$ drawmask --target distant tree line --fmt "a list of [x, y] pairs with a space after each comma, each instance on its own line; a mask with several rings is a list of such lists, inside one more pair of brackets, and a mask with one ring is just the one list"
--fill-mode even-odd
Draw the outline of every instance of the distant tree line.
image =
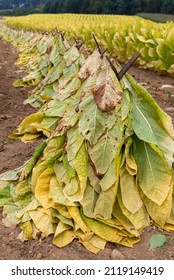
[[174, 14], [174, 0], [57, 0], [55, 1], [47, 1], [44, 8], [44, 13], [75, 13], [98, 14], [125, 14], [129, 15], [135, 14], [140, 12], [155, 13], [167, 13]]
[[74, 13], [97, 14], [134, 14], [142, 12], [150, 13], [163, 13], [174, 14], [174, 0], [0, 0], [0, 10], [3, 9], [29, 8], [33, 8], [42, 4], [42, 12], [49, 13]]
[[35, 7], [44, 2], [46, 1], [38, 0], [0, 0], [0, 9], [9, 9], [22, 8]]

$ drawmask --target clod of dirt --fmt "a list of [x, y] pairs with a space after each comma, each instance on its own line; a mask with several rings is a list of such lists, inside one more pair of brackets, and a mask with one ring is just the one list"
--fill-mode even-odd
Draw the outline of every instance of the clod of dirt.
[[4, 148], [3, 144], [0, 144], [0, 152], [4, 151]]
[[124, 260], [125, 258], [125, 257], [119, 250], [115, 249], [114, 249], [111, 254], [111, 259], [114, 260]]
[[36, 259], [42, 259], [43, 257], [44, 256], [40, 253], [39, 252], [36, 256]]

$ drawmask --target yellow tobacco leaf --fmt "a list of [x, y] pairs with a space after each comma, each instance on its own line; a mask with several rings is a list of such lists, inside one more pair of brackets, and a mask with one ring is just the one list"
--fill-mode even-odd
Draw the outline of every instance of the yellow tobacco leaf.
[[80, 243], [83, 244], [83, 245], [86, 249], [94, 254], [97, 254], [101, 249], [92, 245], [90, 241], [85, 241], [79, 240]]
[[114, 203], [115, 203], [115, 199], [117, 191], [117, 184], [114, 184], [112, 187], [105, 191], [101, 191], [97, 200], [96, 203], [94, 210], [94, 215], [97, 219], [98, 218], [106, 220], [111, 219], [112, 212]]
[[106, 241], [102, 239], [93, 233], [91, 232], [87, 234], [83, 233], [81, 230], [77, 230], [75, 233], [78, 238], [80, 243], [89, 251], [95, 254], [97, 254], [99, 251], [104, 249], [106, 244]]
[[89, 230], [85, 223], [84, 222], [82, 218], [78, 207], [68, 206], [67, 207], [67, 208], [69, 212], [69, 213], [72, 218], [77, 224], [81, 230], [85, 233], [87, 233]]
[[64, 247], [71, 243], [76, 236], [73, 230], [67, 230], [65, 231], [64, 231], [53, 239], [53, 244], [54, 244], [59, 247], [59, 248]]
[[54, 204], [54, 207], [52, 208], [54, 208], [63, 216], [68, 219], [72, 219], [71, 215], [70, 215], [68, 210], [66, 206], [59, 204]]
[[125, 207], [133, 214], [137, 212], [142, 206], [143, 204], [139, 193], [137, 189], [135, 183], [135, 179], [126, 169], [124, 165], [120, 170], [120, 185], [122, 200]]
[[27, 239], [31, 239], [32, 238], [33, 230], [32, 224], [31, 221], [27, 221], [25, 222], [20, 224], [20, 227], [23, 231], [26, 238]]
[[98, 221], [97, 220], [86, 217], [81, 211], [82, 218], [87, 226], [89, 228], [98, 236], [103, 239], [110, 242], [119, 243], [120, 239], [122, 238], [119, 234], [119, 230], [118, 230], [115, 228], [109, 226]]
[[30, 203], [28, 205], [17, 212], [16, 217], [20, 219], [23, 215], [25, 215], [28, 211], [37, 209], [40, 205], [41, 206], [37, 199], [34, 197]]
[[163, 227], [164, 230], [172, 232], [174, 231], [174, 225], [172, 224], [170, 224], [166, 223]]
[[50, 208], [53, 204], [52, 200], [50, 199], [49, 198], [50, 181], [53, 175], [54, 175], [54, 171], [52, 167], [48, 167], [48, 168], [44, 170], [44, 171], [39, 177], [37, 181], [37, 183], [35, 189], [35, 196], [37, 199], [45, 209]]
[[93, 218], [94, 218], [94, 209], [98, 196], [98, 195], [95, 191], [93, 187], [93, 186], [90, 185], [90, 183], [88, 183], [86, 189], [84, 193], [84, 197], [83, 198], [80, 202], [81, 206], [82, 204], [84, 214], [88, 217]]
[[120, 223], [126, 231], [132, 235], [138, 236], [140, 235], [139, 231], [135, 229], [133, 225], [128, 219], [122, 212], [117, 201], [116, 202], [114, 206], [113, 213], [113, 215]]
[[33, 192], [34, 192], [37, 182], [37, 181], [39, 177], [44, 171], [49, 166], [53, 164], [56, 160], [56, 159], [60, 157], [62, 151], [60, 148], [58, 151], [47, 159], [38, 161], [38, 162], [34, 168], [33, 168], [31, 180], [31, 188]]
[[54, 218], [52, 214], [51, 208], [48, 209], [42, 208], [40, 206], [39, 211], [48, 215], [52, 224], [53, 222], [55, 224], [56, 223], [57, 225], [58, 220], [55, 216]]
[[81, 239], [83, 241], [89, 241], [92, 237], [94, 234], [92, 231], [90, 231], [86, 233], [84, 233], [81, 229], [77, 229], [75, 232], [75, 233], [79, 239]]
[[50, 181], [50, 184], [49, 197], [54, 203], [58, 203], [64, 205], [75, 206], [76, 204], [68, 200], [64, 194], [63, 189], [64, 191], [64, 186], [60, 183], [57, 181], [56, 175], [53, 175]]
[[[30, 132], [31, 129], [34, 129], [30, 127], [30, 124], [35, 123], [40, 123], [44, 116], [44, 113], [40, 112], [39, 112], [37, 113], [32, 114], [24, 119], [19, 126], [19, 132], [21, 133], [25, 133]], [[38, 131], [36, 130], [35, 130], [36, 132]]]
[[36, 140], [40, 135], [38, 134], [33, 134], [25, 133], [24, 135], [20, 137], [21, 141], [25, 143], [26, 142], [28, 142]]
[[89, 241], [92, 245], [100, 249], [100, 250], [104, 250], [106, 244], [106, 240], [105, 240], [94, 234]]
[[132, 147], [132, 139], [130, 136], [127, 140], [127, 141], [125, 149], [126, 166], [127, 171], [132, 175], [135, 175], [137, 172], [137, 165], [131, 151]]
[[172, 193], [172, 187], [170, 187], [170, 190], [164, 202], [160, 206], [154, 202], [144, 195], [142, 195], [142, 198], [145, 206], [150, 216], [159, 226], [164, 227], [164, 226], [168, 219], [169, 219], [172, 208], [172, 198], [173, 200]]
[[29, 214], [35, 225], [38, 230], [45, 234], [45, 236], [47, 236], [53, 233], [54, 233], [54, 229], [53, 225], [50, 220], [50, 217], [46, 214], [38, 210], [31, 210], [33, 211], [29, 211]]
[[55, 238], [63, 232], [71, 229], [72, 227], [71, 226], [66, 224], [61, 221], [60, 221], [57, 226], [55, 231], [54, 238]]
[[140, 237], [123, 237], [120, 242], [120, 244], [128, 247], [133, 247], [134, 244], [139, 242], [140, 241]]
[[55, 137], [50, 140], [47, 144], [46, 148], [44, 149], [43, 158], [46, 159], [53, 155], [56, 151], [57, 152], [58, 149], [61, 148], [64, 143], [65, 137], [63, 136], [58, 136], [60, 137]]
[[135, 229], [140, 230], [141, 230], [146, 227], [149, 226], [149, 218], [144, 206], [141, 207], [137, 212], [133, 214], [128, 210], [127, 209], [124, 205], [122, 200], [120, 190], [117, 195], [119, 205], [123, 213], [127, 218], [133, 225]]
[[75, 195], [79, 188], [79, 185], [77, 180], [75, 177], [73, 178], [68, 182], [66, 184], [63, 190], [64, 195], [68, 198], [71, 200], [69, 201], [75, 200], [73, 201], [77, 200], [73, 198], [74, 199], [69, 198], [74, 195]]
[[63, 163], [66, 170], [66, 176], [67, 182], [70, 182], [71, 179], [75, 177], [76, 177], [76, 173], [72, 166], [70, 164], [67, 158], [68, 157], [63, 154], [62, 156], [63, 160]]
[[153, 201], [160, 206], [165, 200], [169, 192], [172, 178], [171, 171], [165, 160], [158, 151], [158, 148], [154, 149], [154, 147], [145, 142], [138, 139], [139, 138], [134, 138], [136, 146], [135, 152], [135, 158], [137, 163], [138, 169], [138, 180], [139, 186], [143, 192], [149, 199]]
[[79, 197], [79, 202], [83, 197], [83, 195], [86, 188], [87, 180], [87, 156], [86, 147], [84, 143], [83, 143], [78, 152], [76, 156], [72, 161], [72, 164], [75, 170], [76, 170], [80, 185], [81, 197]]
[[53, 217], [58, 221], [56, 222], [60, 221], [64, 224], [66, 224], [71, 227], [75, 226], [74, 225], [73, 221], [72, 219], [68, 219], [61, 215], [56, 209], [52, 208], [51, 211], [52, 218]]

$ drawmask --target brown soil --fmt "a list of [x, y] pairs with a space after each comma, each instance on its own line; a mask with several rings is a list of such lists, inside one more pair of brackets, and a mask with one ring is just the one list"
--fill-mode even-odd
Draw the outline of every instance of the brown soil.
[[[1, 242], [0, 259], [3, 260], [7, 259], [10, 260], [14, 259], [18, 260], [31, 259], [54, 259], [59, 260], [68, 259], [81, 260], [85, 259], [94, 260], [125, 259], [129, 260], [156, 259], [174, 259], [174, 242], [168, 242], [160, 248], [149, 250], [149, 238], [155, 233], [163, 231], [153, 226], [146, 229], [142, 236], [142, 240], [131, 249], [119, 245], [115, 245], [108, 243], [105, 250], [96, 255], [89, 252], [77, 241], [64, 248], [60, 249], [52, 244], [52, 237], [42, 240], [32, 240], [23, 243], [16, 238], [20, 231], [20, 228], [7, 228], [1, 223], [2, 213], [0, 213], [0, 238]], [[0, 173], [18, 167], [32, 155], [34, 148], [36, 144], [25, 144], [20, 141], [13, 141], [8, 139], [8, 135], [13, 131], [24, 117], [35, 111], [29, 106], [24, 106], [23, 103], [26, 97], [28, 90], [16, 89], [12, 86], [12, 82], [23, 75], [14, 64], [18, 56], [17, 50], [8, 43], [0, 39], [0, 98]], [[133, 67], [130, 72], [138, 82], [142, 83], [152, 93], [154, 97], [163, 109], [169, 113], [174, 121], [174, 110], [173, 106], [174, 102], [174, 90], [169, 88], [161, 89], [161, 85], [174, 85], [174, 80], [168, 77], [162, 76], [150, 71], [141, 70]]]

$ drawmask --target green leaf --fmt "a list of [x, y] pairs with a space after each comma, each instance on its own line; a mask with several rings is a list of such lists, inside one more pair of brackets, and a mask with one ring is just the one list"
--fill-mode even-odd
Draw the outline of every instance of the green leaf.
[[70, 82], [66, 84], [65, 88], [59, 90], [58, 95], [59, 100], [61, 101], [65, 100], [71, 96], [71, 95], [75, 94], [80, 87], [81, 86], [81, 82], [78, 77], [77, 74]]
[[126, 83], [129, 83], [128, 87], [131, 92], [133, 97], [132, 120], [133, 128], [138, 138], [152, 144], [156, 144], [163, 152], [165, 157], [171, 167], [173, 162], [174, 148], [174, 140], [173, 142], [174, 135], [174, 131], [171, 119], [171, 117], [164, 112], [158, 105], [146, 89], [136, 83], [130, 76], [125, 76], [129, 78]]
[[65, 64], [63, 60], [62, 62], [55, 65], [54, 65], [48, 73], [44, 80], [42, 82], [43, 85], [46, 85], [51, 84], [57, 80], [58, 80], [61, 75], [63, 66], [66, 66], [63, 64]]
[[53, 84], [49, 85], [46, 85], [40, 92], [40, 97], [45, 100], [46, 100], [46, 101], [51, 99], [55, 93], [53, 88]]
[[110, 188], [112, 187], [116, 180], [116, 172], [115, 161], [113, 161], [110, 165], [107, 171], [104, 175], [102, 179], [101, 179], [99, 184], [100, 184], [102, 191], [106, 191]]
[[35, 126], [35, 125], [34, 125], [38, 131], [43, 131], [43, 133], [48, 132], [46, 131], [51, 132], [56, 128], [56, 127], [58, 123], [59, 118], [57, 117], [44, 117], [40, 124]]
[[59, 103], [57, 100], [53, 100], [47, 104], [46, 110], [44, 110], [45, 116], [50, 117], [62, 117], [65, 111], [65, 104], [62, 100], [62, 102], [59, 101]]
[[58, 42], [55, 42], [54, 46], [50, 54], [50, 62], [53, 62], [51, 63], [56, 64], [60, 59], [60, 54], [59, 49]]
[[121, 115], [122, 121], [126, 119], [130, 110], [130, 99], [129, 92], [128, 90], [124, 90], [122, 99], [121, 110]]
[[105, 174], [109, 167], [111, 163], [115, 157], [118, 145], [118, 140], [116, 140], [113, 136], [110, 131], [106, 131], [108, 132], [103, 136], [100, 139], [93, 147], [89, 146], [88, 149], [89, 155], [92, 161], [95, 166], [96, 170], [98, 174]]
[[149, 242], [150, 242], [150, 249], [155, 249], [153, 248], [161, 247], [163, 244], [167, 242], [166, 236], [161, 234], [156, 234], [152, 235]]
[[66, 172], [66, 176], [67, 182], [68, 182], [72, 181], [70, 180], [76, 177], [76, 173], [72, 166], [69, 162], [66, 155], [64, 153], [62, 156], [64, 167], [65, 165]]
[[9, 186], [4, 187], [6, 188], [0, 189], [0, 207], [1, 207], [9, 203], [10, 202], [14, 201], [13, 200], [11, 192], [11, 187]]
[[81, 146], [84, 140], [84, 139], [81, 133], [79, 132], [78, 127], [76, 127], [69, 129], [67, 132], [67, 157], [69, 161], [72, 161], [75, 157]]
[[37, 199], [34, 197], [30, 203], [28, 205], [17, 212], [16, 217], [20, 219], [23, 218], [21, 217], [27, 214], [25, 213], [29, 214], [27, 213], [32, 210], [36, 210], [39, 206], [41, 206]]
[[88, 177], [90, 184], [98, 194], [101, 192], [101, 188], [99, 184], [100, 180], [96, 174], [95, 175], [95, 171], [94, 169], [90, 164], [88, 161], [87, 170]]
[[37, 146], [34, 153], [32, 157], [27, 163], [25, 169], [25, 177], [27, 177], [32, 170], [37, 160], [42, 153], [46, 146], [46, 141], [43, 141], [42, 143]]
[[75, 170], [76, 171], [79, 182], [80, 188], [80, 192], [82, 197], [80, 198], [79, 196], [79, 200], [81, 200], [83, 197], [84, 192], [86, 188], [87, 182], [87, 153], [85, 144], [83, 143], [78, 152], [76, 156], [72, 161], [72, 165]]
[[85, 98], [80, 106], [80, 110], [82, 111], [79, 121], [79, 130], [86, 140], [87, 139], [90, 143], [92, 145], [96, 144], [98, 140], [105, 131], [108, 128], [112, 128], [116, 121], [116, 119], [115, 114], [107, 114], [106, 112], [102, 112], [97, 106], [94, 101], [94, 99], [92, 95]]
[[[162, 42], [159, 42], [157, 47], [156, 48], [157, 53], [162, 60], [166, 61], [170, 52], [170, 45], [167, 45], [165, 41], [160, 41]], [[170, 38], [169, 36], [168, 39]]]
[[25, 236], [27, 240], [30, 239], [31, 239], [33, 233], [33, 229], [32, 224], [30, 221], [27, 221], [22, 223], [21, 222], [20, 227], [24, 233]]
[[148, 143], [142, 141], [137, 138], [134, 138], [135, 146], [136, 144], [135, 148], [134, 153], [138, 168], [138, 179], [139, 185], [143, 192], [149, 199], [153, 201], [160, 206], [163, 203], [167, 196], [170, 190], [172, 180], [171, 173], [171, 172], [164, 159], [160, 156], [158, 152], [153, 149], [152, 148]]
[[66, 65], [69, 66], [77, 60], [77, 59], [80, 55], [80, 54], [78, 50], [75, 46], [73, 46], [64, 54], [64, 58], [66, 62]]

